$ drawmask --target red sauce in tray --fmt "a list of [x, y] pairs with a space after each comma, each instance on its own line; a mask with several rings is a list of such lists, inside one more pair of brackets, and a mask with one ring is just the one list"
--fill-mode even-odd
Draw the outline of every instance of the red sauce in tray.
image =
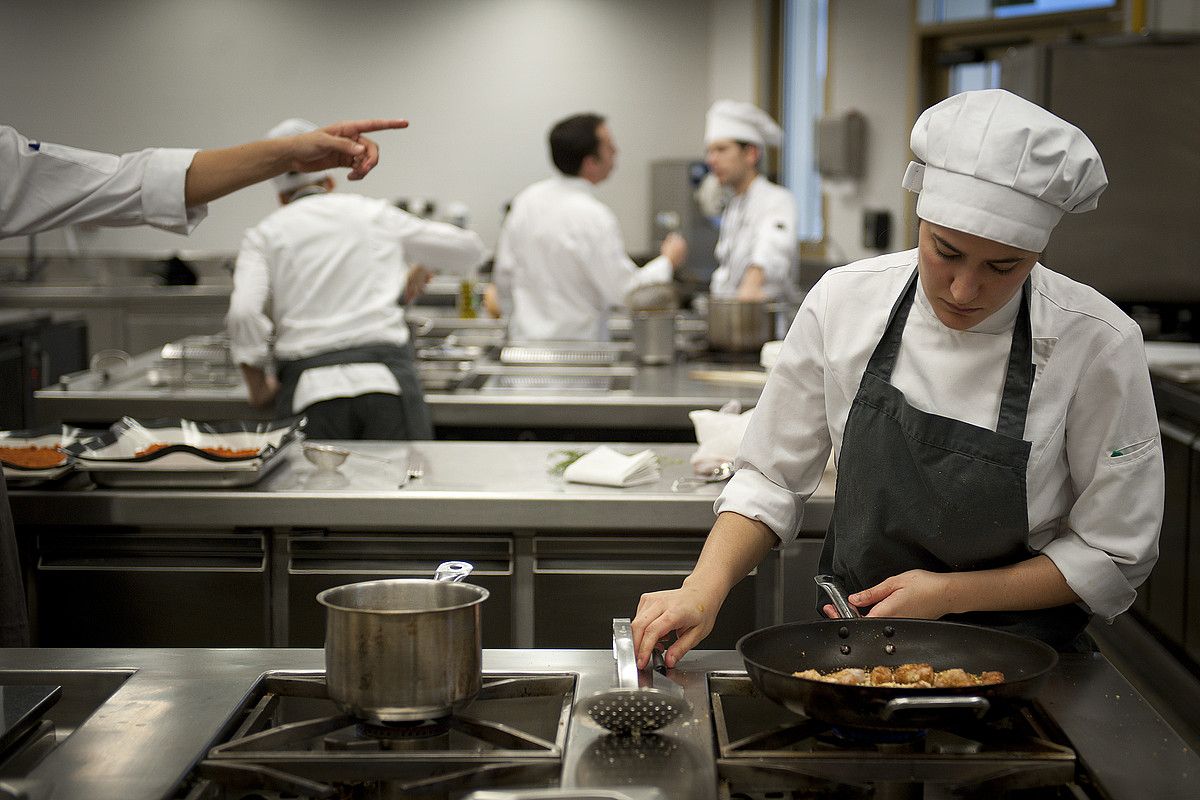
[[[240, 449], [224, 447], [206, 447], [200, 449], [209, 454], [223, 458], [244, 458], [258, 455], [260, 451], [256, 448], [244, 448]], [[165, 448], [173, 446], [171, 444], [158, 442], [140, 450], [134, 454], [138, 457], [146, 456]]]
[[57, 450], [56, 446], [47, 447], [41, 446], [24, 446], [22, 447], [0, 447], [0, 460], [15, 466], [33, 469], [43, 469], [62, 465], [66, 460], [66, 456]]

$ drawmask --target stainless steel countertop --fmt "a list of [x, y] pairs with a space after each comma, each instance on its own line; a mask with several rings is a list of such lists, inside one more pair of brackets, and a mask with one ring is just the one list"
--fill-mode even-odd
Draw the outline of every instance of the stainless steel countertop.
[[[592, 449], [596, 444], [521, 442], [336, 442], [348, 449], [396, 461], [395, 467], [351, 456], [333, 479], [316, 471], [295, 444], [280, 456], [286, 461], [252, 488], [216, 490], [134, 489], [109, 490], [95, 488], [81, 474], [60, 485], [28, 489], [9, 488], [10, 501], [17, 524], [161, 525], [166, 521], [188, 520], [191, 527], [263, 526], [395, 527], [399, 519], [412, 528], [431, 530], [499, 530], [530, 529], [707, 532], [714, 520], [712, 504], [725, 484], [704, 485], [692, 492], [671, 492], [673, 479], [692, 474], [689, 460], [696, 444], [640, 444], [610, 445], [627, 454], [651, 447], [659, 456], [663, 476], [654, 483], [625, 489], [567, 483], [546, 468], [554, 451]], [[805, 508], [804, 530], [823, 534], [832, 511], [832, 479], [828, 475]], [[400, 477], [409, 461], [422, 464], [424, 475], [399, 487]]]
[[[756, 405], [762, 387], [743, 383], [694, 379], [689, 375], [694, 371], [743, 371], [752, 367], [682, 360], [671, 365], [636, 368], [628, 390], [591, 393], [490, 393], [478, 390], [460, 390], [452, 393], [426, 392], [426, 399], [435, 425], [591, 428], [650, 428], [690, 430], [689, 410], [716, 409], [735, 398], [746, 408]], [[58, 383], [35, 392], [37, 412], [41, 420], [101, 421], [107, 423], [127, 415], [139, 418], [180, 417], [201, 420], [238, 419], [271, 419], [272, 411], [250, 407], [243, 384], [217, 388], [149, 386], [144, 375], [158, 360], [157, 352], [136, 355], [127, 373], [102, 384], [98, 376], [87, 375], [67, 386]]]
[[[167, 797], [236, 713], [261, 675], [270, 671], [307, 672], [323, 670], [322, 650], [274, 649], [216, 650], [0, 649], [0, 683], [66, 684], [63, 702], [103, 678], [110, 684], [125, 671], [129, 676], [102, 706], [59, 744], [19, 787], [33, 800], [89, 798], [93, 800], [156, 800]], [[1079, 752], [1081, 760], [1114, 800], [1194, 797], [1195, 782], [1200, 778], [1200, 761], [1102, 655], [1064, 655], [1039, 697]], [[742, 671], [741, 659], [730, 651], [695, 651], [667, 676], [685, 689], [695, 714], [677, 720], [661, 732], [675, 744], [668, 763], [643, 771], [673, 798], [716, 800], [716, 772], [705, 674], [712, 671]], [[552, 650], [488, 650], [484, 652], [484, 673], [576, 672], [576, 699], [610, 687], [615, 679], [610, 651]], [[618, 787], [630, 783], [629, 767], [594, 758], [603, 735], [576, 710], [570, 725], [562, 775], [562, 787]]]

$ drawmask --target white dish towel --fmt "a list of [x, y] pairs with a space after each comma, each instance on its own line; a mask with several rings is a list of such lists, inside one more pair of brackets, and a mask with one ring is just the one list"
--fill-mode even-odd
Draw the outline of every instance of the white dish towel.
[[563, 474], [564, 479], [571, 482], [617, 487], [627, 487], [656, 482], [661, 476], [658, 458], [654, 451], [647, 449], [629, 456], [624, 455], [607, 446], [601, 445], [579, 458], [566, 469]]

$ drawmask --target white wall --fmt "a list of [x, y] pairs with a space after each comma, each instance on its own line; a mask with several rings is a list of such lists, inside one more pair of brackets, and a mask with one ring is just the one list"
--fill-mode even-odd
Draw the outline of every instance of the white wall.
[[[318, 122], [365, 116], [408, 116], [411, 129], [381, 134], [383, 162], [365, 182], [339, 186], [377, 197], [420, 196], [467, 202], [484, 241], [494, 243], [503, 203], [525, 185], [551, 173], [544, 137], [553, 121], [576, 111], [595, 110], [608, 116], [620, 151], [617, 172], [599, 190], [621, 221], [631, 252], [646, 247], [649, 161], [662, 158], [699, 156], [705, 109], [716, 96], [753, 96], [754, 0], [459, 0], [455, 2], [328, 2], [321, 0], [130, 0], [22, 3], [4, 1], [0, 45], [0, 119], [32, 137], [117, 153], [153, 145], [215, 147], [255, 138], [286, 116], [303, 116]], [[208, 220], [188, 239], [143, 229], [103, 230], [90, 246], [96, 251], [235, 250], [243, 231], [275, 207], [270, 190], [256, 186], [213, 204]], [[38, 244], [47, 249], [63, 246], [64, 235], [46, 233]], [[9, 240], [4, 249], [23, 249], [24, 240]]]
[[908, 105], [911, 92], [909, 69], [914, 36], [909, 3], [896, 0], [835, 0], [829, 3], [828, 113], [835, 114], [855, 109], [865, 115], [867, 126], [866, 176], [858, 182], [825, 185], [827, 204], [827, 259], [841, 263], [879, 254], [862, 246], [863, 210], [890, 210], [892, 217], [891, 251], [906, 247], [905, 190], [899, 185], [911, 154], [907, 140], [913, 121]]

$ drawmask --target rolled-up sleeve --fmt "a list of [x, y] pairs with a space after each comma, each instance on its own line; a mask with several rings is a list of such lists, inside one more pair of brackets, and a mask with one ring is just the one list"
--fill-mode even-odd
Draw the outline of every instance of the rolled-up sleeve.
[[1165, 482], [1160, 436], [1141, 334], [1132, 329], [1104, 349], [1085, 372], [1066, 420], [1065, 445], [1076, 500], [1056, 536], [1040, 549], [1052, 560], [1085, 606], [1094, 613], [1109, 620], [1129, 608], [1136, 596], [1135, 588], [1145, 580], [1158, 559], [1158, 538], [1162, 519]]
[[229, 334], [231, 355], [235, 363], [258, 367], [266, 366], [270, 356], [270, 338], [273, 332], [273, 324], [265, 312], [270, 299], [269, 269], [263, 238], [257, 230], [252, 229], [246, 233], [237, 257], [229, 310], [226, 317], [226, 327]]
[[0, 127], [0, 237], [26, 234], [69, 224], [90, 222], [114, 227], [145, 224], [181, 234], [189, 233], [207, 214], [207, 206], [184, 208], [184, 188], [187, 171], [197, 150], [184, 149], [149, 149], [119, 156], [29, 140], [9, 127]]
[[819, 283], [806, 298], [788, 334], [778, 362], [774, 366], [743, 439], [735, 464], [737, 471], [714, 505], [715, 512], [731, 511], [767, 524], [784, 545], [796, 538], [800, 528], [804, 503], [819, 485], [832, 446], [825, 399], [825, 364], [822, 328], [826, 296]]

